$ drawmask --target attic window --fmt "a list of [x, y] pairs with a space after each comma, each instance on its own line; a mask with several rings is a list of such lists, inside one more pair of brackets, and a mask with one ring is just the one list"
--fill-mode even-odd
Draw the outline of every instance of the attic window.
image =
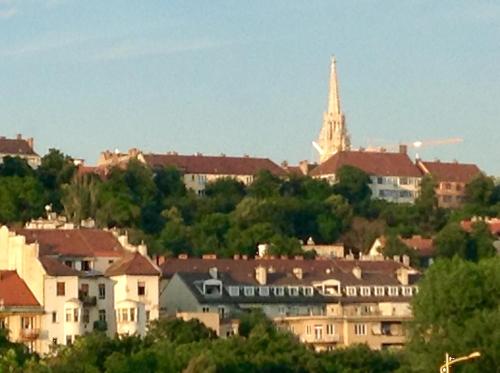
[[306, 296], [313, 296], [313, 288], [308, 286], [307, 287], [303, 287], [303, 294]]
[[346, 295], [349, 296], [356, 296], [357, 294], [356, 287], [352, 286], [347, 286], [346, 289]]
[[290, 296], [298, 296], [299, 294], [299, 287], [297, 286], [289, 286], [288, 288], [288, 292]]
[[371, 294], [370, 287], [366, 286], [362, 286], [360, 289], [361, 296], [370, 296]]
[[258, 288], [259, 294], [261, 296], [269, 296], [269, 287], [267, 286], [262, 286]]
[[391, 285], [388, 289], [388, 295], [391, 296], [398, 296], [399, 291], [398, 287], [392, 286]]
[[280, 286], [278, 286], [273, 288], [273, 292], [275, 296], [284, 296], [284, 287]]
[[384, 296], [384, 287], [382, 286], [376, 286], [374, 289], [374, 295], [377, 296]]
[[229, 286], [228, 288], [228, 292], [230, 296], [239, 296], [240, 290], [238, 286]]
[[245, 286], [244, 289], [244, 295], [247, 296], [254, 296], [254, 294], [255, 290], [253, 286]]
[[410, 287], [402, 287], [402, 295], [405, 296], [412, 296], [412, 288]]

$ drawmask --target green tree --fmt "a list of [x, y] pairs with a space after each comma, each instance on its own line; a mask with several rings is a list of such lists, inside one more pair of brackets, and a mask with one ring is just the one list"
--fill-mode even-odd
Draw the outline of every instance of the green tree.
[[357, 213], [361, 213], [365, 212], [369, 203], [371, 195], [371, 190], [369, 186], [370, 182], [370, 176], [363, 171], [355, 167], [346, 165], [341, 167], [337, 172], [336, 177], [337, 181], [333, 188], [334, 192], [343, 196], [351, 205]]
[[33, 218], [41, 216], [44, 210], [44, 204], [45, 200], [43, 187], [40, 184], [37, 179], [31, 176], [22, 177], [16, 176], [0, 177], [0, 222], [4, 223], [25, 222]]
[[29, 176], [33, 176], [34, 172], [25, 159], [21, 159], [20, 157], [13, 157], [7, 156], [3, 158], [3, 162], [0, 166], [0, 177], [7, 176], [17, 176], [22, 177]]
[[456, 255], [462, 258], [470, 258], [471, 255], [468, 249], [468, 238], [466, 232], [462, 229], [458, 223], [448, 223], [436, 236], [434, 242], [436, 249], [437, 256], [450, 258]]
[[249, 195], [258, 199], [264, 198], [275, 197], [279, 195], [279, 192], [282, 182], [280, 178], [272, 174], [268, 170], [263, 170], [258, 173], [254, 178], [253, 182], [247, 189]]

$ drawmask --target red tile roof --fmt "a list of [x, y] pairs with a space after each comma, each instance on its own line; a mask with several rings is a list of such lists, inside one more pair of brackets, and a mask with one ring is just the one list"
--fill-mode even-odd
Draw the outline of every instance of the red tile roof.
[[343, 166], [347, 165], [359, 168], [370, 175], [379, 176], [394, 176], [421, 177], [422, 173], [420, 171], [405, 153], [374, 152], [366, 151], [343, 151], [335, 154], [326, 161], [311, 171], [310, 176], [317, 176], [334, 174]]
[[177, 168], [184, 173], [201, 174], [232, 175], [254, 175], [263, 170], [266, 170], [277, 176], [285, 176], [286, 172], [277, 164], [266, 158], [240, 157], [189, 155], [163, 154], [144, 154], [143, 156], [147, 164], [152, 167], [161, 167], [172, 166]]
[[41, 263], [48, 275], [53, 276], [79, 276], [83, 273], [71, 268], [54, 258], [48, 256], [44, 256], [39, 258]]
[[0, 300], [4, 307], [39, 307], [40, 305], [24, 281], [19, 276], [16, 271], [4, 271], [0, 271]]
[[159, 276], [160, 272], [149, 260], [140, 254], [141, 253], [136, 252], [128, 255], [112, 264], [106, 271], [106, 276], [133, 275], [140, 275]]
[[[385, 281], [386, 285], [395, 283], [395, 271], [404, 265], [393, 261], [367, 261], [332, 259], [312, 260], [274, 259], [241, 259], [237, 260], [229, 259], [202, 259], [198, 258], [180, 259], [175, 258], [167, 260], [160, 266], [164, 277], [169, 278], [178, 272], [187, 273], [208, 273], [210, 268], [216, 267], [219, 272], [228, 274], [235, 281], [241, 283], [256, 284], [255, 270], [260, 264], [268, 268], [268, 283], [277, 285], [289, 284], [309, 284], [313, 281], [320, 281], [325, 279], [336, 278], [346, 284], [356, 284], [366, 282], [374, 284], [378, 284]], [[359, 266], [363, 273], [363, 280], [358, 280], [352, 273], [354, 266]], [[293, 273], [294, 268], [302, 268], [303, 277], [300, 281]]]
[[123, 255], [124, 250], [112, 232], [95, 229], [18, 229], [15, 233], [25, 236], [27, 243], [39, 242], [40, 248], [40, 256], [51, 255], [73, 256], [80, 257], [118, 257]]
[[402, 238], [401, 241], [407, 246], [417, 251], [419, 255], [424, 256], [431, 256], [435, 254], [435, 250], [432, 238], [424, 238], [419, 235], [415, 235], [409, 238]]
[[37, 155], [26, 139], [9, 139], [0, 137], [0, 154], [17, 155]]
[[453, 163], [439, 162], [430, 162], [422, 161], [418, 163], [423, 165], [424, 173], [426, 169], [438, 182], [446, 181], [451, 182], [461, 182], [466, 183], [470, 182], [473, 178], [479, 175], [482, 171], [474, 164], [467, 164], [452, 162]]
[[[483, 222], [487, 224], [491, 234], [499, 236], [500, 234], [500, 219], [498, 218], [493, 218]], [[472, 231], [472, 225], [480, 221], [475, 221], [467, 220], [465, 221], [461, 221], [460, 225], [465, 231], [470, 232]]]

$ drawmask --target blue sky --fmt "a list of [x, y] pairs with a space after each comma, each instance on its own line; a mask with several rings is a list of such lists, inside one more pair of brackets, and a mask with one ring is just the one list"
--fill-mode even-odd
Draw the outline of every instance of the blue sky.
[[152, 0], [142, 1], [0, 0], [0, 132], [8, 137], [20, 133], [35, 137], [37, 150], [42, 154], [51, 146], [94, 164], [101, 150], [138, 147], [147, 151], [239, 155], [248, 154], [293, 162], [316, 157], [310, 142], [317, 137], [326, 105], [330, 55], [337, 56], [341, 100], [353, 144], [359, 146], [390, 144], [406, 141], [462, 137], [464, 143], [421, 149], [422, 158], [476, 163], [488, 173], [500, 176], [500, 3], [492, 1], [302, 1], [282, 0], [222, 1]]

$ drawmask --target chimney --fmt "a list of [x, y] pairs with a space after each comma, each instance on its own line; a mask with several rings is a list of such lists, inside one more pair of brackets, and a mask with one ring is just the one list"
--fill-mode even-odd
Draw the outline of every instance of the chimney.
[[410, 257], [407, 255], [403, 255], [402, 258], [402, 263], [406, 266], [410, 266]]
[[309, 165], [307, 160], [304, 160], [299, 162], [299, 167], [301, 171], [304, 175], [308, 175], [309, 171]]
[[209, 274], [211, 278], [216, 279], [218, 278], [218, 271], [217, 267], [213, 267], [209, 268]]
[[27, 139], [27, 142], [30, 148], [33, 149], [34, 149], [34, 141], [33, 137], [31, 137]]
[[234, 254], [233, 256], [233, 260], [239, 260], [240, 259], [240, 255], [238, 254]]
[[267, 270], [264, 266], [260, 265], [255, 268], [255, 275], [257, 282], [261, 285], [266, 285], [267, 281]]
[[405, 285], [405, 286], [409, 284], [409, 274], [408, 269], [404, 267], [400, 267], [396, 272], [396, 275], [399, 282], [403, 285]]
[[17, 140], [22, 140], [22, 134], [17, 134], [16, 137]]
[[248, 260], [248, 255], [242, 255], [241, 259], [242, 258], [244, 260]]
[[401, 260], [399, 255], [394, 255], [393, 258], [394, 261], [399, 263]]
[[156, 261], [157, 265], [161, 266], [161, 265], [165, 263], [166, 259], [165, 261], [165, 256], [161, 255], [156, 257]]
[[352, 270], [353, 275], [358, 279], [361, 279], [362, 277], [362, 269], [358, 266], [354, 266]]
[[180, 254], [178, 255], [178, 259], [180, 259], [184, 260], [188, 259], [188, 254], [183, 253], [185, 254]]
[[296, 260], [303, 260], [304, 259], [302, 255], [297, 255], [293, 258]]
[[293, 268], [293, 273], [297, 279], [302, 279], [303, 277], [303, 272], [302, 268], [298, 267], [294, 267], [296, 268]]
[[207, 260], [213, 260], [217, 259], [217, 255], [215, 254], [204, 254], [203, 256], [202, 254], [202, 259]]
[[408, 147], [406, 147], [408, 146], [404, 144], [400, 144], [399, 147], [399, 153], [406, 154], [407, 154]]

